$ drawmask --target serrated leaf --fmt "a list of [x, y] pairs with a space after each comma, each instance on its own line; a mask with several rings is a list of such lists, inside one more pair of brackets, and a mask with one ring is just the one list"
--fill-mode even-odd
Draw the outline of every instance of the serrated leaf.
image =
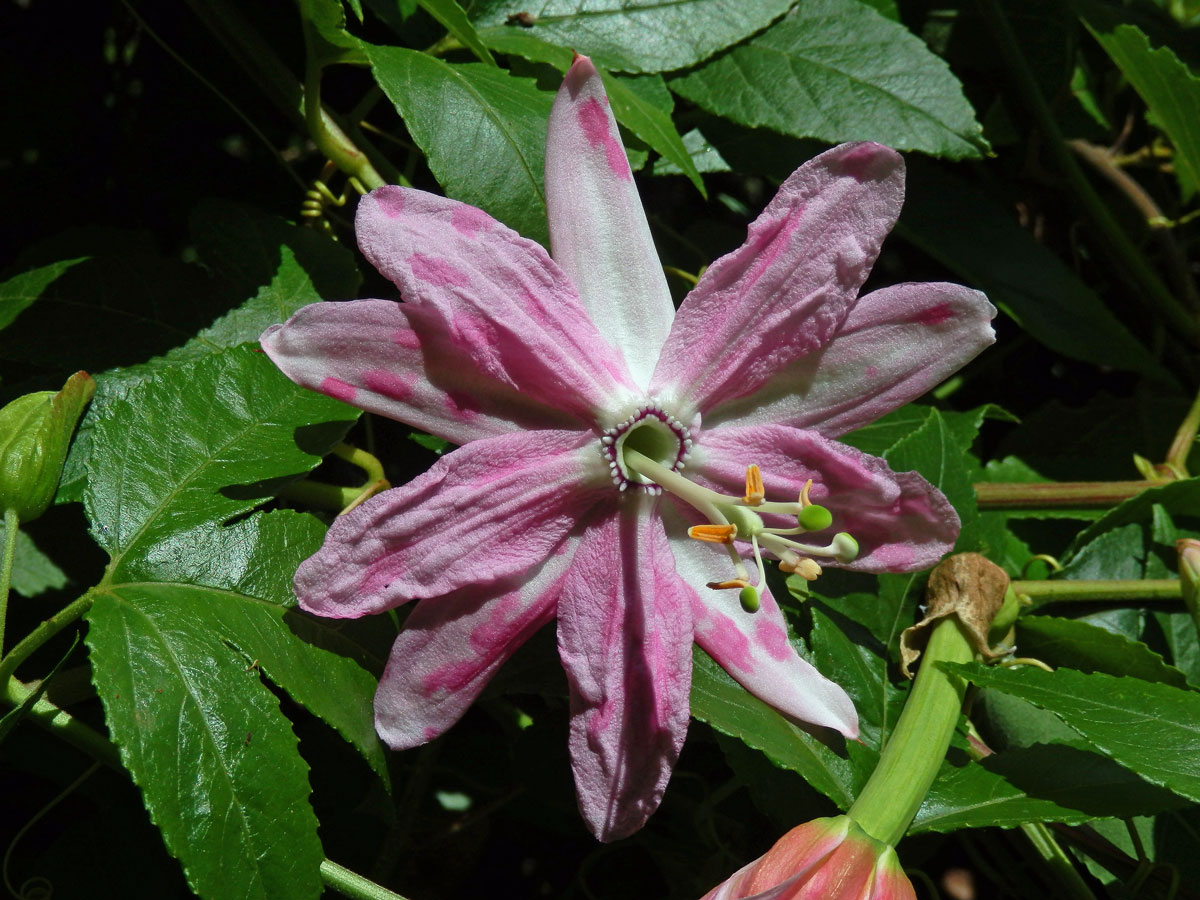
[[848, 808], [870, 771], [870, 764], [859, 770], [847, 755], [850, 745], [842, 752], [836, 752], [815, 737], [792, 724], [771, 707], [749, 693], [697, 646], [693, 654], [693, 676], [691, 694], [691, 714], [721, 733], [738, 738], [749, 746], [766, 754], [776, 765], [798, 772], [814, 788], [827, 796], [843, 809]]
[[[305, 21], [315, 34], [311, 34], [309, 50], [319, 61], [321, 65], [336, 63], [359, 63], [363, 62], [362, 42], [346, 30], [346, 22], [342, 0], [299, 0], [300, 11]], [[357, 10], [360, 19], [362, 10]]]
[[1067, 562], [1101, 535], [1125, 525], [1146, 523], [1152, 519], [1155, 505], [1160, 505], [1166, 512], [1174, 514], [1195, 515], [1200, 506], [1200, 478], [1191, 478], [1148, 489], [1116, 506], [1077, 535], [1064, 557]]
[[1056, 256], [1016, 222], [1007, 203], [943, 168], [915, 159], [909, 162], [906, 200], [896, 232], [935, 258], [967, 283], [986, 292], [990, 300], [1019, 323], [1035, 339], [1073, 359], [1145, 374], [1168, 384], [1172, 378], [1105, 305], [1098, 295]]
[[527, 237], [547, 245], [548, 237], [543, 188], [545, 133], [553, 96], [538, 89], [535, 82], [484, 64], [452, 65], [415, 51], [391, 47], [368, 47], [367, 53], [377, 82], [401, 115], [415, 141], [427, 155], [429, 167], [449, 196], [483, 209]]
[[1175, 612], [1155, 611], [1153, 615], [1161, 630], [1170, 652], [1173, 665], [1185, 673], [1190, 684], [1194, 687], [1200, 688], [1200, 641], [1195, 624], [1188, 612]]
[[1144, 577], [1144, 564], [1146, 555], [1142, 524], [1130, 523], [1096, 535], [1076, 553], [1072, 553], [1062, 568], [1054, 573], [1056, 579], [1109, 580], [1136, 580]]
[[1190, 200], [1200, 185], [1200, 81], [1169, 47], [1152, 48], [1148, 36], [1133, 24], [1103, 24], [1103, 16], [1094, 18], [1084, 15], [1083, 23], [1125, 75], [1146, 104], [1153, 122], [1165, 132], [1175, 149], [1173, 165], [1184, 200]]
[[483, 43], [462, 7], [454, 0], [419, 0], [419, 4], [465, 47], [483, 62], [495, 66], [495, 61], [488, 49]]
[[759, 0], [753, 4], [734, 0], [562, 0], [501, 0], [487, 4], [475, 22], [485, 42], [489, 41], [488, 31], [521, 29], [546, 42], [571, 47], [592, 58], [600, 66], [616, 71], [639, 73], [663, 72], [688, 67], [766, 27], [772, 20], [784, 13], [794, 0]]
[[1193, 800], [1200, 799], [1200, 694], [1128, 677], [1117, 677], [1100, 673], [1087, 674], [1064, 668], [1051, 673], [1032, 667], [1002, 669], [974, 664], [944, 664], [945, 668], [981, 686], [993, 688], [1031, 702], [1054, 713], [1097, 749], [1148, 781]]
[[964, 431], [954, 425], [936, 409], [930, 409], [924, 423], [883, 453], [883, 457], [896, 472], [915, 470], [943, 492], [958, 513], [963, 527], [954, 548], [959, 551], [976, 550], [979, 544], [977, 501], [966, 463], [966, 453], [971, 444], [962, 442]]
[[1186, 802], [1165, 789], [1151, 785], [1104, 757], [1079, 747], [1062, 745], [1038, 745], [994, 754], [977, 763], [959, 766], [944, 763], [909, 832], [930, 831], [944, 833], [967, 827], [1009, 827], [1028, 822], [1060, 822], [1075, 824], [1099, 817], [1140, 815], [1178, 808]]
[[899, 149], [915, 150], [956, 159], [981, 157], [988, 149], [982, 130], [949, 67], [904, 27], [855, 0], [806, 0], [761, 34], [691, 72], [670, 79], [670, 88], [712, 113], [751, 127], [766, 127], [782, 134], [831, 142], [873, 140]]
[[297, 752], [298, 742], [274, 695], [263, 687], [257, 674], [222, 644], [208, 605], [221, 592], [201, 590], [195, 603], [162, 586], [126, 585], [100, 593], [88, 615], [88, 639], [97, 690], [103, 702], [110, 733], [172, 855], [180, 859], [191, 887], [202, 897], [317, 898], [322, 890], [319, 868], [323, 853], [316, 834], [317, 820], [308, 802], [307, 766]]
[[1085, 672], [1099, 671], [1118, 676], [1129, 676], [1152, 682], [1158, 682], [1181, 688], [1186, 686], [1186, 678], [1182, 672], [1166, 664], [1161, 657], [1142, 642], [1134, 641], [1082, 621], [1041, 615], [1021, 617], [1018, 622], [1017, 645], [1022, 656], [1033, 656], [1054, 666], [1064, 666]]
[[12, 277], [0, 284], [0, 329], [7, 327], [21, 312], [37, 300], [55, 280], [72, 267], [85, 261], [88, 257], [83, 257], [56, 262], [26, 271]]
[[93, 430], [84, 503], [97, 541], [113, 556], [87, 619], [95, 682], [105, 706], [108, 726], [171, 852], [179, 857], [194, 889], [203, 896], [228, 896], [232, 884], [246, 897], [317, 896], [320, 892], [319, 864], [323, 857], [308, 799], [307, 767], [297, 754], [295, 736], [260, 672], [344, 736], [386, 781], [386, 767], [374, 730], [370, 699], [375, 679], [353, 661], [300, 637], [326, 627], [307, 618], [293, 622], [291, 579], [297, 565], [319, 547], [324, 529], [313, 517], [289, 511], [251, 512], [285, 483], [313, 468], [356, 416], [348, 407], [289, 383], [262, 354], [241, 347], [163, 370], [151, 378], [125, 383], [98, 401], [103, 410]]

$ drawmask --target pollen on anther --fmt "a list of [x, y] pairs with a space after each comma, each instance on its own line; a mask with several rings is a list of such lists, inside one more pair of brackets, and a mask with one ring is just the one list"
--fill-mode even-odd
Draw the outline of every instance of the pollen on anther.
[[726, 525], [704, 524], [690, 527], [688, 531], [689, 537], [703, 542], [728, 544], [732, 543], [737, 532], [736, 525]]
[[744, 503], [751, 506], [759, 506], [765, 498], [765, 490], [760, 468], [752, 463], [746, 470]]

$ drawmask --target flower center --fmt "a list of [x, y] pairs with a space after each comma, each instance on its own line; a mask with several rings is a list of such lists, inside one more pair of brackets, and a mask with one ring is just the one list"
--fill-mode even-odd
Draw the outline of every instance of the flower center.
[[641, 406], [623, 422], [605, 431], [602, 436], [600, 450], [607, 461], [614, 485], [623, 491], [633, 488], [655, 494], [661, 493], [662, 487], [652, 478], [632, 468], [626, 460], [626, 451], [632, 451], [673, 473], [683, 469], [692, 444], [688, 430], [673, 415], [663, 410], [655, 401]]

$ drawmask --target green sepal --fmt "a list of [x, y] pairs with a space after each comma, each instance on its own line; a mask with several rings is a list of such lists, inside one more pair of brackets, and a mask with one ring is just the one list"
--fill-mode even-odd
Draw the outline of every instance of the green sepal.
[[85, 407], [95, 393], [95, 383], [87, 373], [81, 371], [71, 376], [60, 391], [36, 392], [19, 397], [0, 410], [0, 509], [14, 509], [20, 521], [25, 522], [39, 517], [51, 503], [62, 471], [72, 433]]

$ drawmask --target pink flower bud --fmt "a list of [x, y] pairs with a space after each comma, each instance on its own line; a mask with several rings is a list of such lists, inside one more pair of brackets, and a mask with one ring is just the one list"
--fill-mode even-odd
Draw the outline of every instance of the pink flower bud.
[[846, 816], [813, 820], [792, 829], [761, 857], [743, 868], [707, 894], [701, 900], [915, 900], [915, 892], [903, 871], [892, 847], [869, 836]]

